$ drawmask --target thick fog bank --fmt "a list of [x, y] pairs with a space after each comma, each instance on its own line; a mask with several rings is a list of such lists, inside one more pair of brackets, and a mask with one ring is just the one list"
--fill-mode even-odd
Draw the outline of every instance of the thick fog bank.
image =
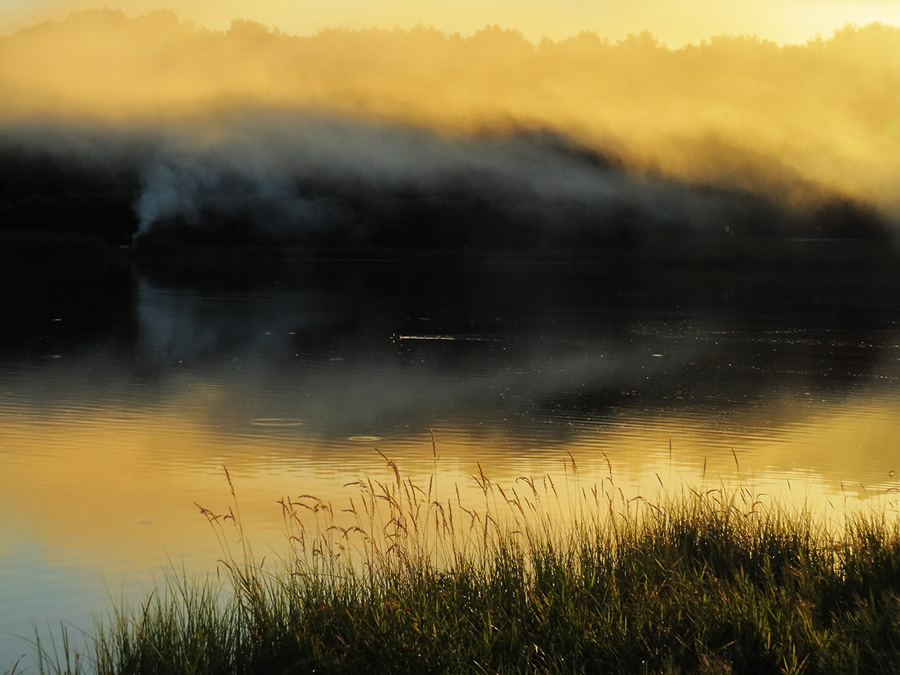
[[[291, 36], [250, 21], [234, 21], [228, 31], [210, 31], [163, 11], [132, 19], [116, 11], [77, 12], [64, 21], [44, 23], [0, 39], [0, 121], [32, 120], [47, 116], [70, 120], [94, 120], [105, 125], [207, 118], [226, 108], [279, 109], [349, 117], [375, 125], [418, 128], [460, 136], [489, 132], [507, 135], [522, 129], [548, 129], [600, 154], [613, 154], [631, 168], [691, 184], [749, 193], [788, 207], [810, 208], [825, 196], [842, 195], [855, 202], [873, 205], [884, 218], [900, 214], [900, 127], [895, 94], [900, 68], [900, 29], [886, 25], [847, 26], [831, 35], [800, 45], [778, 45], [755, 37], [727, 35], [678, 49], [668, 49], [647, 32], [614, 42], [587, 31], [559, 41], [528, 42], [521, 33], [493, 25], [466, 37], [421, 27], [411, 30], [327, 30], [307, 37]], [[307, 210], [304, 203], [291, 203], [287, 210]], [[164, 169], [155, 180], [166, 181]]]
[[0, 131], [0, 228], [9, 231], [95, 233], [115, 245], [142, 244], [150, 253], [164, 251], [168, 244], [189, 245], [223, 244], [356, 249], [499, 251], [625, 249], [651, 246], [657, 237], [734, 239], [744, 237], [881, 239], [892, 237], [893, 229], [874, 207], [793, 178], [815, 200], [790, 205], [753, 190], [677, 180], [631, 167], [618, 156], [589, 148], [556, 131], [520, 129], [501, 133], [444, 134], [407, 125], [371, 123], [340, 116], [248, 109], [188, 118], [177, 123], [107, 126], [54, 122], [8, 125]]
[[879, 24], [845, 27], [828, 38], [783, 47], [751, 36], [721, 36], [673, 51], [645, 33], [614, 42], [590, 33], [532, 44], [517, 32], [493, 26], [466, 37], [426, 28], [390, 31], [327, 30], [307, 37], [290, 36], [249, 21], [235, 21], [228, 31], [210, 31], [162, 11], [132, 19], [116, 11], [92, 11], [0, 37], [0, 228], [12, 232], [58, 231], [101, 237], [114, 246], [130, 246], [163, 260], [179, 248], [221, 244], [356, 250], [406, 250], [511, 252], [641, 250], [688, 259], [703, 247], [724, 250], [728, 257], [765, 255], [773, 240], [894, 239], [900, 222], [900, 125], [894, 93], [900, 72], [900, 29]]

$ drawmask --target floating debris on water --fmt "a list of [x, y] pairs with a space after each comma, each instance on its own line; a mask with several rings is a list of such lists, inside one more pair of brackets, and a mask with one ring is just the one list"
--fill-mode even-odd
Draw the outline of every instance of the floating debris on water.
[[276, 417], [269, 417], [267, 418], [254, 418], [250, 423], [255, 426], [270, 427], [291, 427], [302, 426], [303, 422], [300, 420], [292, 418]]
[[496, 338], [485, 336], [463, 335], [448, 335], [434, 334], [432, 335], [396, 335], [392, 336], [394, 341], [422, 340], [441, 341], [466, 341], [479, 342], [496, 341]]

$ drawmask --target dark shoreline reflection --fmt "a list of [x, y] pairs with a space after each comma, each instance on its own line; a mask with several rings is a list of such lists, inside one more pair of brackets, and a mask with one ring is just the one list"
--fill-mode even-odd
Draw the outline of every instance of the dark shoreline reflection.
[[[604, 271], [589, 266], [359, 263], [251, 267], [226, 278], [168, 278], [137, 274], [132, 285], [50, 283], [3, 294], [4, 338], [0, 346], [0, 369], [11, 392], [36, 418], [82, 399], [139, 411], [203, 388], [217, 392], [188, 411], [199, 420], [233, 434], [279, 433], [315, 440], [327, 447], [353, 436], [394, 438], [437, 426], [470, 431], [475, 437], [486, 427], [534, 445], [567, 443], [588, 427], [610, 422], [627, 413], [765, 418], [767, 426], [787, 424], [796, 412], [767, 401], [790, 390], [836, 401], [865, 392], [898, 388], [898, 279], [860, 275], [715, 274]], [[261, 425], [258, 420], [285, 420], [284, 425]]]

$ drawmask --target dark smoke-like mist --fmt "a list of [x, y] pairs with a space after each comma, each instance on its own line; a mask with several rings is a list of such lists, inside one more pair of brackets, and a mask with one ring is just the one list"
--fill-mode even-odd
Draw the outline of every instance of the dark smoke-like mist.
[[[347, 118], [286, 111], [242, 110], [160, 125], [124, 125], [107, 129], [68, 123], [7, 127], [0, 136], [5, 191], [0, 202], [15, 227], [57, 229], [73, 219], [82, 231], [102, 222], [118, 242], [164, 239], [189, 243], [210, 243], [474, 250], [519, 250], [641, 247], [659, 233], [727, 237], [735, 235], [824, 236], [881, 236], [884, 229], [872, 210], [833, 195], [818, 195], [828, 210], [787, 208], [754, 192], [681, 182], [629, 168], [613, 155], [582, 147], [557, 132], [525, 130], [515, 132], [449, 135], [403, 125], [376, 124]], [[796, 189], [817, 190], [792, 176]]]
[[[450, 138], [411, 128], [372, 125], [336, 119], [267, 114], [242, 117], [218, 123], [215, 139], [197, 144], [193, 130], [168, 137], [141, 169], [141, 194], [136, 205], [141, 233], [164, 222], [181, 219], [201, 226], [202, 215], [224, 217], [237, 214], [269, 232], [290, 238], [304, 228], [314, 228], [356, 217], [355, 226], [365, 231], [367, 211], [374, 221], [418, 207], [438, 218], [442, 207], [450, 210], [466, 201], [515, 219], [525, 222], [548, 215], [546, 208], [579, 209], [600, 220], [616, 208], [632, 208], [659, 222], [701, 219], [702, 213], [689, 214], [690, 203], [676, 186], [630, 176], [600, 155], [583, 151], [558, 135], [541, 133], [474, 138]], [[430, 226], [427, 217], [418, 225], [425, 230]]]

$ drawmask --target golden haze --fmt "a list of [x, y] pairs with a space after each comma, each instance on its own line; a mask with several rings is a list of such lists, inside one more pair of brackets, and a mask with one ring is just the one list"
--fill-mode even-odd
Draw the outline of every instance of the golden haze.
[[290, 36], [249, 21], [234, 21], [228, 31], [210, 31], [163, 11], [132, 19], [115, 10], [78, 13], [59, 23], [44, 23], [0, 39], [0, 87], [5, 93], [1, 115], [10, 122], [46, 117], [158, 125], [231, 108], [274, 107], [341, 115], [379, 123], [414, 125], [451, 135], [538, 128], [559, 131], [591, 147], [618, 157], [630, 168], [688, 181], [708, 182], [772, 196], [791, 206], [835, 193], [874, 205], [891, 216], [900, 204], [897, 182], [900, 166], [900, 29], [878, 24], [862, 28], [847, 26], [828, 39], [782, 46], [753, 37], [720, 37], [678, 49], [666, 48], [645, 32], [614, 43], [587, 32], [556, 41], [529, 42], [520, 32], [490, 26], [468, 37], [420, 27], [407, 30], [327, 30], [306, 38]]
[[[563, 3], [551, 3], [546, 0], [430, 0], [426, 3], [415, 0], [344, 0], [340, 2], [319, 2], [296, 0], [182, 0], [176, 5], [180, 16], [216, 30], [226, 30], [233, 19], [250, 19], [295, 35], [313, 35], [325, 28], [366, 29], [408, 29], [418, 25], [436, 26], [441, 30], [469, 35], [490, 24], [521, 31], [529, 40], [562, 39], [586, 29], [617, 40], [646, 29], [673, 48], [721, 34], [755, 35], [781, 43], [801, 43], [818, 35], [829, 36], [835, 28], [848, 23], [864, 25], [877, 21], [900, 24], [900, 8], [894, 0], [732, 0], [723, 3], [706, 0], [636, 0], [629, 2], [586, 0], [567, 0]], [[73, 12], [98, 6], [88, 0], [6, 0], [0, 7], [0, 34], [48, 20], [61, 20]], [[161, 0], [104, 0], [102, 7], [125, 11], [134, 16], [161, 9]]]

